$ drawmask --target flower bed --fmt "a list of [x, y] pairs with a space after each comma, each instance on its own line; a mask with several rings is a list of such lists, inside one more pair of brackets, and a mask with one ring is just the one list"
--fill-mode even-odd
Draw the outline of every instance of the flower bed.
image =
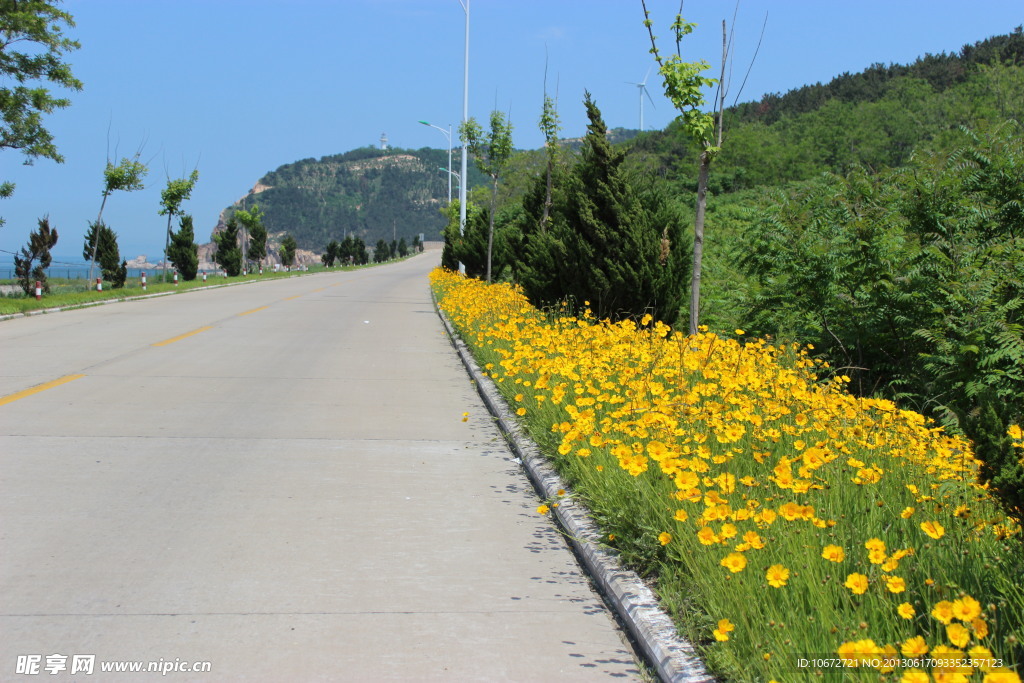
[[686, 636], [701, 645], [708, 665], [725, 679], [784, 680], [838, 676], [835, 666], [854, 666], [894, 680], [1020, 680], [1014, 672], [1022, 663], [1021, 627], [1024, 622], [1024, 565], [1019, 524], [1002, 514], [992, 496], [976, 482], [977, 465], [968, 443], [886, 400], [858, 398], [846, 392], [844, 376], [832, 376], [803, 349], [762, 339], [728, 339], [705, 331], [691, 338], [647, 318], [612, 324], [583, 315], [547, 314], [532, 307], [513, 285], [483, 283], [438, 269], [430, 278], [440, 306], [542, 448], [549, 454], [625, 559], [640, 572], [657, 578], [659, 594]]

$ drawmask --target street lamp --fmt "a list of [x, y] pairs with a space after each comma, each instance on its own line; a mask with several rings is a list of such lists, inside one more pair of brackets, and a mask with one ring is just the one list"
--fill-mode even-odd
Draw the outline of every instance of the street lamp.
[[[465, 46], [464, 69], [464, 91], [462, 125], [466, 126], [468, 119], [469, 58], [470, 0], [458, 0], [465, 13]], [[459, 195], [460, 207], [460, 234], [464, 234], [466, 226], [467, 194], [466, 182], [460, 182], [460, 191]], [[461, 159], [461, 178], [467, 178], [467, 141], [463, 139]], [[464, 272], [464, 267], [459, 270]]]
[[459, 181], [460, 189], [462, 182], [461, 176], [459, 173], [449, 170], [448, 168], [440, 167], [438, 170], [445, 172], [449, 174], [449, 186], [451, 182], [451, 177], [453, 176]]
[[[448, 141], [448, 166], [451, 166], [452, 149], [451, 140], [451, 123], [447, 131], [440, 127], [432, 124], [424, 120], [420, 120], [419, 123], [433, 128], [444, 134]], [[452, 198], [452, 194], [451, 177], [449, 174], [448, 181], [448, 202], [450, 205]]]

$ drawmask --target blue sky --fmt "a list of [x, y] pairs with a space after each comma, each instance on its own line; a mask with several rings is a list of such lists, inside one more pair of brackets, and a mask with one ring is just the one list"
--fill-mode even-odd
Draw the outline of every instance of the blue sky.
[[[117, 233], [124, 258], [145, 254], [155, 262], [162, 252], [166, 219], [158, 215], [160, 193], [168, 177], [178, 178], [197, 166], [201, 177], [191, 200], [183, 207], [194, 215], [198, 241], [207, 241], [221, 209], [246, 193], [262, 175], [285, 163], [378, 144], [383, 132], [393, 147], [448, 147], [444, 135], [417, 122], [457, 127], [461, 115], [465, 14], [456, 0], [70, 0], [64, 5], [78, 23], [69, 33], [83, 45], [67, 57], [85, 90], [70, 94], [73, 105], [46, 118], [66, 163], [39, 160], [29, 167], [15, 150], [0, 152], [0, 178], [17, 182], [14, 197], [0, 201], [0, 250], [14, 252], [24, 245], [38, 218], [47, 214], [61, 235], [55, 254], [79, 261], [86, 225], [98, 212], [105, 160], [133, 154], [139, 147], [150, 168], [145, 191], [113, 194], [103, 216]], [[585, 128], [583, 89], [592, 92], [609, 126], [639, 128], [638, 90], [627, 82], [641, 81], [652, 62], [639, 0], [470, 0], [470, 115], [485, 121], [493, 107], [511, 113], [516, 147], [537, 148], [543, 139], [537, 128], [547, 58], [549, 92], [557, 87], [564, 137], [580, 136]], [[907, 63], [926, 53], [948, 52], [995, 34], [1007, 33], [1024, 21], [1024, 0], [742, 0], [736, 30], [731, 103], [754, 50], [766, 10], [768, 22], [763, 44], [740, 100], [751, 100], [862, 69], [873, 63]], [[683, 15], [700, 25], [683, 44], [685, 59], [706, 58], [717, 72], [721, 47], [720, 20], [733, 18], [734, 1], [687, 0]], [[675, 115], [653, 71], [648, 82], [656, 107], [644, 106], [644, 128], [663, 128]], [[679, 5], [673, 0], [648, 0], [664, 50], [671, 49], [669, 25]], [[0, 251], [0, 271], [13, 257]]]

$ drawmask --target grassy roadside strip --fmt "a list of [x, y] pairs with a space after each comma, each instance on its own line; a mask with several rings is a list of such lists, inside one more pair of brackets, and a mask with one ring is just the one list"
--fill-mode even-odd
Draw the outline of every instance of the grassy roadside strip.
[[606, 539], [638, 573], [656, 578], [658, 595], [685, 637], [697, 645], [711, 670], [727, 680], [844, 680], [846, 673], [800, 661], [839, 659], [883, 680], [1019, 680], [1024, 618], [1023, 557], [1019, 524], [1001, 514], [993, 498], [975, 482], [977, 464], [967, 444], [888, 402], [850, 396], [841, 378], [817, 379], [828, 370], [812, 362], [802, 350], [761, 340], [732, 340], [704, 332], [690, 339], [649, 320], [611, 324], [586, 317], [548, 316], [532, 308], [515, 288], [472, 281], [438, 270], [430, 275], [437, 302], [532, 436], [600, 526]]
[[[0, 320], [19, 316], [99, 305], [155, 296], [164, 296], [191, 291], [227, 286], [328, 272], [345, 272], [365, 269], [397, 262], [406, 259], [398, 259], [381, 264], [373, 263], [364, 265], [327, 268], [319, 265], [311, 265], [307, 271], [286, 271], [274, 272], [269, 269], [262, 274], [254, 273], [245, 276], [225, 277], [211, 273], [205, 283], [200, 276], [191, 281], [180, 281], [176, 287], [173, 282], [163, 283], [159, 270], [149, 276], [146, 289], [142, 290], [140, 278], [130, 278], [124, 288], [112, 289], [105, 283], [103, 291], [96, 291], [94, 285], [87, 285], [84, 280], [66, 280], [55, 277], [49, 281], [54, 292], [37, 301], [34, 296], [16, 297], [0, 297]], [[4, 280], [0, 284], [16, 286], [17, 280]]]

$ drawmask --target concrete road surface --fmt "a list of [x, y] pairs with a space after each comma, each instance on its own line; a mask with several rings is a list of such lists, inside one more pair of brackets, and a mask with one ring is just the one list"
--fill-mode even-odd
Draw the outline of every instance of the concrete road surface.
[[[436, 250], [398, 264], [351, 272], [312, 275], [0, 322], [0, 681], [240, 680], [267, 681], [487, 680], [554, 681], [638, 677], [632, 654], [557, 533], [535, 511], [538, 500], [495, 429], [451, 348], [431, 304], [426, 275], [439, 260]], [[159, 672], [109, 672], [103, 668], [153, 667]]]

